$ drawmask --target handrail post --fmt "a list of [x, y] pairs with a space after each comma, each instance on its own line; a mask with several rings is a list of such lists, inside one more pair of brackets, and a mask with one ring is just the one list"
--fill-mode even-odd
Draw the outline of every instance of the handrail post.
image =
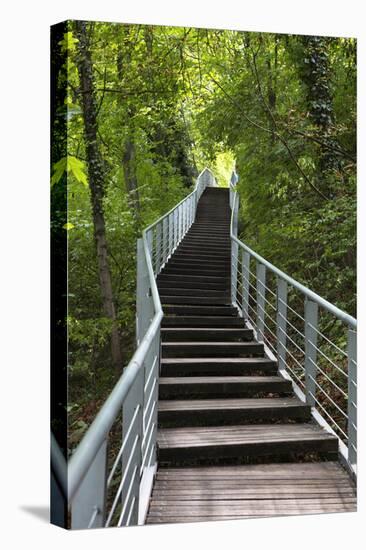
[[182, 234], [182, 205], [180, 205], [177, 210], [178, 210], [177, 214], [178, 218], [178, 235], [177, 244], [180, 242]]
[[238, 245], [232, 240], [231, 247], [231, 256], [232, 260], [231, 261], [231, 300], [232, 304], [236, 304], [237, 292], [238, 269]]
[[257, 333], [258, 341], [262, 342], [264, 339], [265, 310], [265, 291], [266, 271], [266, 267], [261, 263], [257, 261], [256, 268], [256, 287], [257, 309]]
[[168, 219], [164, 217], [163, 222], [163, 247], [162, 260], [162, 264], [165, 264], [168, 255], [169, 237], [168, 229], [169, 229], [168, 223]]
[[141, 237], [137, 242], [137, 273], [136, 296], [136, 342], [138, 347], [146, 333], [150, 321], [148, 303], [147, 301], [150, 287], [149, 282], [149, 278], [144, 251], [143, 240]]
[[105, 519], [106, 480], [107, 474], [107, 440], [105, 439], [102, 444], [80, 485], [73, 499], [71, 509], [71, 529], [80, 529], [104, 527]]
[[67, 523], [67, 494], [68, 490], [67, 483], [67, 465], [64, 454], [63, 454], [52, 431], [51, 432], [51, 465], [50, 510], [51, 514], [50, 517], [51, 523], [61, 527], [65, 527]]
[[242, 250], [242, 307], [243, 317], [246, 321], [248, 319], [249, 307], [249, 294], [250, 286], [249, 288], [250, 272], [250, 254], [244, 250]]
[[277, 352], [278, 360], [278, 370], [286, 370], [286, 361], [287, 351], [286, 347], [287, 343], [287, 297], [288, 287], [287, 282], [279, 277], [277, 277], [277, 300], [276, 323]]
[[176, 209], [174, 212], [174, 223], [173, 221], [174, 229], [174, 249], [176, 248], [179, 238], [179, 214], [178, 210], [180, 209]]
[[156, 247], [155, 254], [156, 252], [155, 261], [155, 274], [156, 276], [159, 272], [161, 265], [161, 239], [161, 224], [159, 223], [156, 227], [156, 242], [155, 249]]
[[[122, 417], [122, 433], [125, 444], [122, 455], [122, 478], [123, 482], [121, 494], [121, 500], [122, 510], [119, 518], [118, 525], [138, 525], [138, 519], [139, 502], [140, 486], [140, 473], [142, 461], [143, 418], [144, 385], [145, 371], [145, 364], [144, 368], [139, 371], [134, 384], [131, 388], [123, 404]], [[125, 437], [129, 429], [131, 430], [128, 438]]]
[[187, 202], [183, 203], [183, 232], [184, 236], [187, 231], [189, 226], [188, 219], [188, 207]]
[[306, 399], [308, 405], [315, 406], [317, 363], [317, 336], [318, 314], [318, 304], [307, 298], [305, 300], [305, 377]]
[[167, 256], [171, 256], [170, 255], [174, 246], [174, 230], [173, 219], [174, 213], [170, 213], [168, 219], [168, 251]]
[[152, 231], [148, 231], [146, 235], [147, 239], [148, 249], [151, 256], [152, 254], [153, 236], [153, 231], [151, 230]]
[[[231, 242], [231, 300], [232, 304], [237, 304], [237, 293], [238, 271], [238, 254], [239, 252], [238, 245], [233, 239]], [[233, 235], [237, 238], [238, 222], [238, 213], [239, 199], [238, 195], [237, 195], [233, 205], [232, 221], [233, 221], [231, 229]]]
[[349, 327], [348, 332], [348, 431], [348, 460], [354, 469], [357, 462], [357, 383], [357, 334], [355, 330]]

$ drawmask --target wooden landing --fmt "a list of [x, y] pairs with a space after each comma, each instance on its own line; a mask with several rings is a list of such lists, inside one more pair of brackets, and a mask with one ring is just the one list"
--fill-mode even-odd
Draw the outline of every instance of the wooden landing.
[[260, 517], [343, 512], [356, 512], [356, 499], [355, 490], [349, 476], [337, 462], [318, 462], [316, 463], [291, 463], [256, 465], [159, 469], [157, 475], [147, 519], [147, 524], [228, 520]]

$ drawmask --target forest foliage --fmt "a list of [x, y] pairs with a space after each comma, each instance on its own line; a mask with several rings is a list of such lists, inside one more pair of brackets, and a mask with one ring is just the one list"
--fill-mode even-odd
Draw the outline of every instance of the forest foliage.
[[[98, 407], [134, 350], [136, 241], [144, 228], [189, 193], [200, 170], [210, 166], [221, 185], [226, 185], [234, 165], [239, 176], [238, 189], [241, 201], [240, 236], [247, 244], [283, 270], [347, 312], [355, 316], [356, 252], [356, 43], [354, 39], [103, 23], [68, 22], [66, 32], [55, 48], [66, 55], [66, 62], [58, 66], [57, 81], [59, 96], [53, 131], [57, 139], [57, 119], [67, 118], [67, 156], [55, 150], [52, 158], [53, 232], [67, 231], [68, 243], [69, 410], [76, 439], [84, 431], [90, 414]], [[68, 200], [67, 222], [57, 214], [57, 197], [64, 194], [66, 184]]]

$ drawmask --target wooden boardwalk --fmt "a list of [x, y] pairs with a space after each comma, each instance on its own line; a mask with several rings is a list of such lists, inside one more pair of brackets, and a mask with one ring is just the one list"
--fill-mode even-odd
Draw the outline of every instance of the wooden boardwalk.
[[157, 279], [165, 316], [162, 325], [162, 354], [158, 417], [158, 471], [146, 523], [184, 522], [299, 514], [356, 511], [355, 488], [347, 473], [337, 461], [338, 439], [311, 421], [311, 408], [294, 396], [291, 383], [279, 375], [276, 362], [266, 356], [263, 344], [254, 340], [253, 332], [238, 315], [230, 300], [230, 213], [228, 189], [206, 189], [199, 203], [195, 222]]
[[356, 511], [355, 492], [348, 475], [337, 462], [321, 462], [319, 463], [292, 463], [257, 465], [184, 468], [161, 468], [158, 472], [148, 516], [147, 523], [166, 523], [223, 520], [259, 517]]

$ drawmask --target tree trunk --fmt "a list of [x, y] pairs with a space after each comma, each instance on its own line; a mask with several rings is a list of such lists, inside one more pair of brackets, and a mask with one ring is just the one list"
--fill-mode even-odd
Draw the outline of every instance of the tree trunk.
[[139, 230], [141, 221], [140, 210], [140, 206], [138, 186], [135, 168], [135, 148], [134, 144], [130, 138], [128, 138], [125, 143], [122, 161], [127, 198], [130, 208], [134, 215], [136, 225], [136, 229]]
[[308, 110], [310, 118], [316, 128], [316, 132], [319, 138], [324, 145], [320, 145], [320, 152], [319, 167], [321, 172], [337, 169], [339, 161], [337, 156], [331, 148], [332, 146], [336, 145], [334, 138], [332, 138], [332, 130], [334, 115], [331, 88], [331, 78], [329, 62], [328, 45], [328, 39], [324, 37], [310, 36], [303, 36], [302, 41], [304, 50], [303, 54], [302, 79], [306, 87]]
[[[269, 108], [272, 114], [275, 115], [277, 90], [276, 92], [277, 82], [278, 51], [278, 39], [276, 34], [274, 37], [275, 46], [274, 49], [274, 60], [272, 66], [271, 60], [271, 56], [268, 45], [266, 50], [268, 51], [266, 60], [268, 73], [267, 98]], [[269, 128], [271, 132], [270, 139], [272, 145], [274, 144], [276, 139], [275, 134], [276, 130], [274, 121], [271, 116], [269, 119]]]
[[[127, 195], [127, 199], [129, 207], [134, 216], [136, 232], [139, 232], [141, 223], [140, 207], [140, 203], [136, 173], [135, 158], [135, 145], [130, 135], [125, 142], [122, 154], [122, 166], [124, 175], [125, 187]], [[123, 67], [131, 61], [131, 49], [129, 48], [125, 51], [126, 63], [124, 63], [121, 40], [118, 43], [117, 66], [117, 72], [121, 89], [123, 86]], [[132, 107], [128, 107], [128, 113], [129, 119], [132, 120], [135, 113]], [[129, 27], [125, 31], [129, 38]]]
[[84, 132], [89, 182], [93, 216], [94, 232], [97, 254], [99, 277], [104, 314], [112, 321], [111, 346], [112, 362], [117, 369], [122, 369], [122, 362], [119, 337], [109, 265], [103, 205], [104, 191], [104, 167], [97, 140], [97, 129], [96, 104], [93, 83], [92, 61], [89, 48], [85, 22], [77, 21], [76, 26], [79, 41], [78, 46], [79, 50], [77, 58], [77, 64], [80, 82], [81, 101], [84, 121]]

